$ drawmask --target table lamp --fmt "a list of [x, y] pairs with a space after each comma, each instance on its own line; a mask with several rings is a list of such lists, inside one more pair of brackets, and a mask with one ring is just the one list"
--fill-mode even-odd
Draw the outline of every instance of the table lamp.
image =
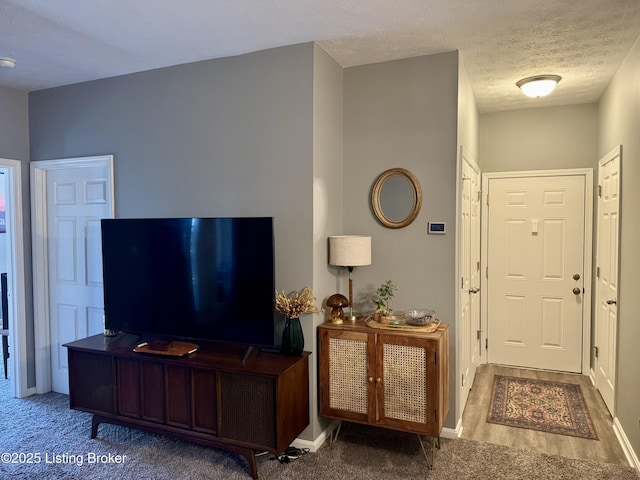
[[353, 309], [353, 287], [351, 275], [354, 267], [359, 266], [371, 265], [371, 236], [349, 235], [329, 236], [329, 264], [335, 266], [347, 267], [349, 274], [349, 297], [350, 319], [354, 320]]

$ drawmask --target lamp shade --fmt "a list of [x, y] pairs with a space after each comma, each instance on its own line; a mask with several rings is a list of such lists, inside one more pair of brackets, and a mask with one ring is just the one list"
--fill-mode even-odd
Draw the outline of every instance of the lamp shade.
[[329, 236], [329, 265], [351, 267], [369, 265], [371, 264], [371, 236], [346, 235]]

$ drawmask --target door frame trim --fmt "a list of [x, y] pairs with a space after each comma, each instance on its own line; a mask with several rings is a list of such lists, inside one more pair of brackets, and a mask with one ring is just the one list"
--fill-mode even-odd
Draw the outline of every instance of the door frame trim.
[[[488, 292], [486, 275], [488, 254], [488, 214], [487, 199], [489, 187], [489, 181], [493, 179], [554, 176], [583, 176], [585, 180], [585, 199], [584, 222], [585, 227], [584, 248], [584, 275], [582, 351], [581, 374], [590, 375], [591, 343], [592, 292], [593, 232], [593, 200], [594, 196], [593, 173], [593, 168], [576, 168], [574, 169], [542, 170], [515, 171], [482, 173], [481, 236], [482, 240], [481, 267], [485, 273], [481, 275], [481, 307], [482, 337], [483, 341], [487, 346], [488, 322]], [[484, 356], [486, 362], [489, 356]]]
[[6, 216], [7, 230], [12, 233], [7, 239], [7, 265], [12, 275], [8, 275], [9, 311], [9, 341], [12, 351], [11, 376], [14, 396], [20, 398], [32, 394], [28, 386], [27, 326], [26, 311], [26, 279], [24, 247], [23, 209], [22, 186], [22, 163], [17, 160], [0, 158], [0, 167], [7, 172], [5, 196], [7, 200]]
[[36, 384], [36, 393], [46, 393], [52, 390], [50, 320], [49, 311], [48, 262], [47, 213], [47, 171], [71, 168], [106, 166], [109, 170], [111, 191], [106, 193], [111, 196], [111, 217], [115, 214], [114, 169], [114, 159], [113, 155], [95, 156], [47, 160], [31, 162], [32, 241], [34, 329]]

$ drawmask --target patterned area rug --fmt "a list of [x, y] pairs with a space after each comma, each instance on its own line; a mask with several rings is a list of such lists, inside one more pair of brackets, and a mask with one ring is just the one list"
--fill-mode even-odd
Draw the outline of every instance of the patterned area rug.
[[573, 384], [495, 375], [491, 402], [487, 418], [487, 422], [589, 439], [598, 439], [579, 385]]

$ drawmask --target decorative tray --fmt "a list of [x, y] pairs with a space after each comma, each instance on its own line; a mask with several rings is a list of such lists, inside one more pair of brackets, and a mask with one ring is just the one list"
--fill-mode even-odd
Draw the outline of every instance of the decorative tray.
[[176, 341], [165, 343], [160, 349], [159, 347], [153, 348], [151, 344], [147, 342], [140, 343], [136, 347], [132, 348], [135, 352], [169, 356], [184, 356], [195, 352], [199, 348], [198, 345], [192, 343]]
[[407, 330], [426, 333], [431, 333], [437, 330], [441, 322], [439, 318], [434, 318], [430, 324], [422, 326], [412, 325], [406, 323], [406, 321], [401, 320], [395, 324], [377, 322], [371, 315], [363, 320], [368, 327], [380, 329], [401, 330]]

